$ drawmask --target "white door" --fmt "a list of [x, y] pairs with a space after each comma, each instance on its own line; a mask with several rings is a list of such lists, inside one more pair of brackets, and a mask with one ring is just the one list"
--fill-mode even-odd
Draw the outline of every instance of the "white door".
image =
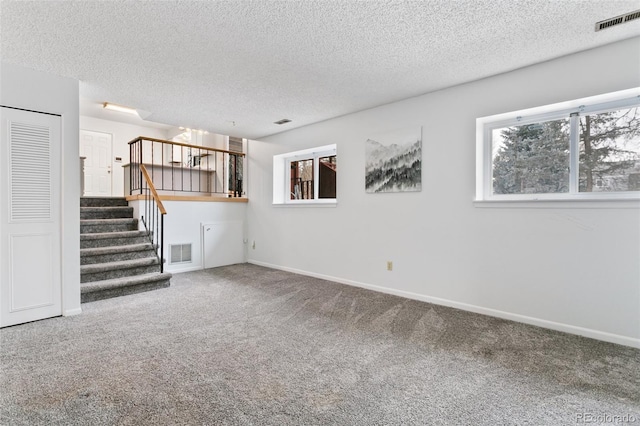
[[112, 138], [111, 134], [84, 130], [80, 130], [80, 157], [86, 157], [84, 164], [84, 185], [85, 190], [83, 195], [90, 196], [112, 196], [111, 186], [112, 182], [111, 173]]
[[209, 268], [240, 263], [244, 262], [243, 221], [227, 221], [229, 222], [207, 223], [202, 225], [203, 235], [203, 246], [204, 268]]
[[61, 300], [61, 118], [57, 116], [0, 107], [0, 327], [61, 315], [62, 311]]

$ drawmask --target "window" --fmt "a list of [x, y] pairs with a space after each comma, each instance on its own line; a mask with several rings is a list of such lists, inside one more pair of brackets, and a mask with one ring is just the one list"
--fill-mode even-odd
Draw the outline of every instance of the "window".
[[510, 200], [640, 199], [640, 103], [639, 88], [611, 94], [565, 103], [477, 119], [477, 175], [476, 198], [481, 201]]
[[562, 193], [569, 191], [569, 161], [570, 139], [569, 130], [570, 124], [568, 119], [561, 119], [516, 126], [494, 128], [491, 133], [492, 151], [492, 178], [493, 194]]
[[314, 158], [309, 159], [290, 161], [290, 198], [291, 200], [312, 199], [316, 198], [315, 196], [314, 179]]
[[228, 159], [228, 188], [230, 196], [240, 197], [244, 195], [243, 188], [243, 173], [244, 157], [240, 155], [236, 154], [229, 154]]
[[605, 112], [583, 115], [579, 117], [579, 169], [578, 188], [579, 192], [603, 192], [640, 191], [638, 184], [637, 177], [640, 172], [640, 106], [626, 108]]
[[278, 155], [274, 157], [274, 195], [273, 200], [274, 204], [336, 204], [336, 185], [337, 165], [336, 144], [321, 147]]

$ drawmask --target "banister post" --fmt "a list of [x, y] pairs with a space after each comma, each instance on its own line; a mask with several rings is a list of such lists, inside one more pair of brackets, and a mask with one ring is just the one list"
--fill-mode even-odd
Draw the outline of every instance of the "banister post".
[[164, 265], [164, 254], [163, 256], [164, 250], [164, 214], [160, 214], [160, 272], [163, 273]]
[[133, 152], [133, 148], [131, 144], [128, 146], [130, 147], [129, 158], [129, 195], [132, 195], [133, 183], [132, 179], [133, 173], [133, 158], [132, 154]]
[[143, 149], [142, 144], [143, 146], [143, 141], [140, 137], [139, 142], [140, 146], [139, 151], [139, 163], [138, 167], [140, 170], [140, 192], [142, 195], [142, 184], [143, 178], [141, 165], [143, 164], [142, 153], [143, 153]]

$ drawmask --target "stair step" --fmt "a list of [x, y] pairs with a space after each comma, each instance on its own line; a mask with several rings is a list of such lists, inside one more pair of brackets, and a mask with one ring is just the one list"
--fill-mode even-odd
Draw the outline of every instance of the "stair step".
[[95, 264], [134, 259], [150, 257], [155, 256], [154, 246], [148, 242], [147, 243], [118, 246], [114, 246], [90, 248], [80, 249], [81, 265]]
[[80, 207], [80, 219], [102, 219], [125, 218], [133, 218], [133, 207], [123, 206], [110, 206], [106, 207]]
[[106, 263], [85, 265], [81, 266], [81, 283], [106, 280], [115, 278], [119, 278], [156, 272], [160, 272], [160, 264], [158, 258], [154, 256], [145, 258], [119, 261]]
[[149, 232], [138, 230], [138, 219], [133, 218], [133, 208], [129, 206], [125, 198], [106, 197], [81, 197], [80, 201], [81, 289], [81, 302], [83, 303], [157, 289], [170, 286], [171, 273], [160, 273], [161, 264], [157, 257], [154, 246], [149, 240]]
[[80, 197], [80, 207], [90, 207], [113, 206], [128, 206], [128, 203], [125, 198], [121, 197]]
[[80, 230], [81, 234], [92, 233], [119, 232], [122, 231], [133, 231], [138, 230], [138, 219], [130, 218], [119, 218], [115, 219], [86, 219], [80, 221]]
[[104, 299], [121, 296], [168, 287], [170, 286], [170, 279], [172, 275], [169, 273], [160, 273], [158, 272], [130, 277], [110, 279], [81, 284], [81, 302], [84, 303]]
[[81, 249], [90, 248], [114, 246], [119, 246], [145, 243], [149, 242], [149, 237], [147, 231], [123, 231], [121, 232], [93, 233], [89, 234], [81, 234], [80, 239]]

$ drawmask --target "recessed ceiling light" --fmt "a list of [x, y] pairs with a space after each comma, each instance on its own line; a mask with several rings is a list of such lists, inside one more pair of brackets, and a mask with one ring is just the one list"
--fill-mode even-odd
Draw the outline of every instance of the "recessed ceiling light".
[[291, 122], [291, 120], [289, 119], [281, 119], [281, 120], [274, 122], [274, 124], [281, 125]]
[[139, 116], [138, 112], [133, 108], [123, 106], [110, 103], [104, 101], [103, 106], [104, 109], [126, 113], [134, 115]]

